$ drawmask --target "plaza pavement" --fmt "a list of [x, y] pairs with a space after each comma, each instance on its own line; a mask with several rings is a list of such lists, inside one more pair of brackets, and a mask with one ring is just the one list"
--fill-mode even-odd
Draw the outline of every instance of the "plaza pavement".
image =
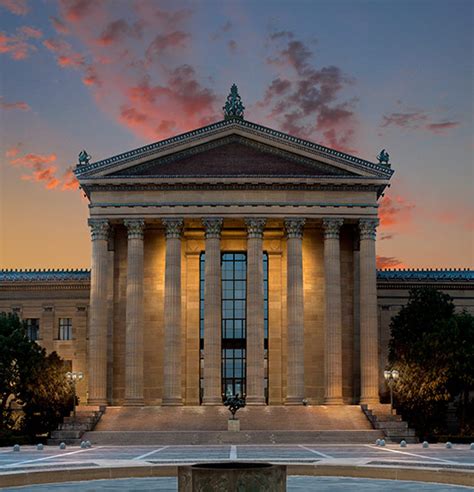
[[[462, 471], [467, 480], [461, 483], [474, 485], [474, 452], [469, 445], [453, 445], [453, 449], [447, 449], [441, 444], [431, 445], [426, 449], [420, 444], [409, 445], [405, 448], [391, 444], [381, 447], [374, 444], [334, 444], [306, 445], [224, 445], [202, 446], [96, 446], [86, 449], [71, 447], [61, 450], [55, 446], [45, 446], [41, 452], [33, 446], [22, 446], [20, 452], [14, 452], [12, 448], [0, 448], [0, 487], [16, 483], [8, 480], [19, 474], [33, 475], [36, 471], [53, 472], [59, 475], [65, 471], [75, 470], [77, 475], [83, 469], [93, 474], [101, 469], [128, 468], [140, 474], [139, 467], [153, 467], [155, 475], [172, 466], [202, 462], [246, 460], [287, 464], [291, 475], [305, 475], [309, 473], [297, 471], [312, 468], [311, 474], [331, 475], [331, 466], [335, 475], [342, 475], [345, 467], [364, 471], [371, 470], [389, 470], [389, 475], [376, 475], [376, 478], [396, 478], [398, 472], [390, 475], [391, 470], [408, 469], [418, 471], [425, 470], [434, 477]], [[154, 490], [176, 490], [176, 480], [163, 472], [163, 477]], [[323, 477], [289, 477], [289, 490], [307, 490], [297, 478], [318, 480]], [[68, 490], [111, 490], [109, 482], [101, 481], [104, 488], [90, 489], [85, 488]], [[31, 489], [37, 491], [54, 490], [51, 485], [44, 486]], [[133, 490], [146, 490], [138, 483], [132, 486]], [[432, 489], [423, 489], [420, 483], [416, 490], [423, 491]], [[387, 490], [411, 490], [404, 488], [391, 488]], [[114, 490], [132, 490], [125, 488], [121, 489], [113, 486]], [[431, 490], [448, 490], [445, 484], [444, 488]], [[320, 468], [324, 473], [313, 472]], [[342, 490], [334, 487], [326, 490]], [[302, 488], [295, 488], [299, 482]]]

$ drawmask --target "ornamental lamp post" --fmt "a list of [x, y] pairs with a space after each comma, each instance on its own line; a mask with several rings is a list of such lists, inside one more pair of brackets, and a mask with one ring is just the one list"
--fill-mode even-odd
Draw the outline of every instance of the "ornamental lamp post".
[[393, 385], [399, 378], [399, 371], [397, 370], [385, 370], [384, 373], [384, 377], [389, 387], [390, 391], [390, 403], [391, 413], [393, 416]]
[[73, 391], [73, 415], [74, 423], [76, 420], [76, 382], [78, 382], [82, 380], [84, 376], [82, 372], [81, 371], [77, 372], [73, 371], [74, 372], [67, 372], [66, 375], [68, 382], [72, 383]]

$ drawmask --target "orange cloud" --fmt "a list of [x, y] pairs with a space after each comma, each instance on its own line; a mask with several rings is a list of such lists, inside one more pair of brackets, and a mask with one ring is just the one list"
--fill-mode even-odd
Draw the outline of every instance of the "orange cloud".
[[400, 260], [395, 257], [391, 257], [379, 256], [377, 254], [376, 261], [376, 265], [377, 269], [381, 269], [400, 268], [406, 268], [406, 265]]
[[402, 225], [406, 225], [412, 221], [412, 213], [416, 206], [401, 196], [397, 196], [394, 198], [386, 195], [381, 199], [379, 207], [379, 215], [381, 227], [397, 226]]
[[85, 66], [85, 61], [84, 57], [80, 54], [73, 51], [72, 46], [64, 40], [50, 38], [43, 41], [43, 45], [50, 51], [56, 54], [56, 60], [59, 66], [65, 68], [70, 68], [79, 69]]
[[72, 170], [72, 168], [69, 168], [63, 176], [63, 180], [62, 191], [71, 190], [75, 190], [79, 189], [79, 183], [76, 178]]
[[28, 13], [29, 9], [28, 5], [26, 0], [0, 0], [0, 5], [8, 10], [12, 13], [16, 15], [25, 15]]
[[5, 153], [5, 154], [7, 158], [11, 158], [16, 157], [19, 153], [21, 144], [19, 144], [17, 145], [9, 148]]
[[18, 110], [27, 111], [31, 109], [30, 107], [26, 102], [22, 101], [12, 102], [8, 102], [4, 101], [3, 97], [0, 96], [0, 108], [4, 110]]

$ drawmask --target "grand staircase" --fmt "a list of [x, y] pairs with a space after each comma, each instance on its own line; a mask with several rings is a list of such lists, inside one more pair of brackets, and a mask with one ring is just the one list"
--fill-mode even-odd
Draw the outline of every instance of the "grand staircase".
[[109, 407], [93, 431], [86, 432], [82, 437], [96, 444], [133, 445], [212, 444], [234, 443], [239, 444], [279, 444], [292, 443], [296, 444], [315, 443], [372, 443], [378, 438], [384, 438], [382, 429], [374, 429], [359, 405], [327, 406], [317, 406], [248, 406], [238, 411], [237, 416], [240, 421], [240, 432], [227, 432], [227, 421], [230, 415], [227, 408], [220, 406], [192, 406], [170, 407], [157, 406], [135, 407]]
[[403, 421], [401, 416], [395, 413], [392, 414], [390, 405], [386, 404], [378, 404], [374, 405], [361, 405], [362, 410], [372, 425], [374, 429], [382, 430], [387, 440], [393, 442], [399, 442], [404, 439], [407, 443], [413, 443], [418, 442], [414, 430], [408, 427], [407, 422]]
[[87, 432], [93, 430], [105, 412], [106, 406], [89, 406], [81, 406], [77, 407], [75, 419], [72, 414], [69, 416], [64, 418], [63, 423], [59, 425], [58, 429], [51, 433], [51, 438], [47, 440], [49, 445], [56, 445], [62, 442], [69, 445], [78, 445], [83, 439], [83, 435]]

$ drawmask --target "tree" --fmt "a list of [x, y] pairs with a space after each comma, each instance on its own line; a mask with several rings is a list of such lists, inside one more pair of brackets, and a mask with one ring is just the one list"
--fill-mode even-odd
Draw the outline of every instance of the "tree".
[[[63, 362], [55, 352], [47, 355], [45, 350], [28, 338], [25, 325], [16, 315], [0, 313], [0, 430], [10, 430], [14, 429], [25, 432], [32, 436], [49, 431], [55, 428], [62, 417], [72, 407], [72, 392], [65, 376], [66, 371]], [[15, 411], [21, 408], [21, 412]]]
[[400, 378], [394, 389], [398, 408], [416, 430], [419, 436], [423, 437], [431, 433], [442, 433], [445, 429], [447, 405], [460, 395], [459, 404], [461, 427], [465, 428], [469, 404], [469, 390], [474, 386], [474, 318], [466, 312], [455, 314], [452, 299], [447, 295], [432, 288], [418, 288], [410, 291], [408, 302], [391, 321], [391, 339], [389, 343], [389, 360], [392, 367], [399, 370]]

